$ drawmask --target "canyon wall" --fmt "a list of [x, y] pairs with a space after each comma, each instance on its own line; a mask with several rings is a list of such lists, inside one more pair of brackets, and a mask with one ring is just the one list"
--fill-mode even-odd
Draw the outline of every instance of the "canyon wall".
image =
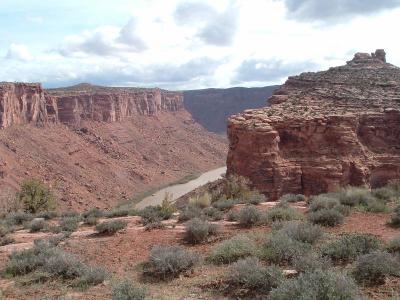
[[58, 115], [60, 122], [68, 125], [77, 126], [84, 120], [108, 122], [122, 121], [129, 117], [140, 115], [154, 116], [161, 112], [174, 112], [183, 109], [183, 97], [181, 93], [177, 92], [172, 92], [156, 88], [152, 89], [128, 88], [123, 88], [103, 87], [86, 84], [82, 84], [68, 88], [48, 90], [48, 93], [57, 99], [58, 107]]
[[344, 66], [333, 68], [323, 72], [307, 73], [292, 77], [269, 99], [269, 106], [261, 109], [249, 110], [229, 118], [228, 135], [230, 144], [227, 162], [228, 174], [238, 174], [248, 177], [254, 186], [274, 201], [285, 193], [301, 193], [310, 195], [333, 191], [340, 186], [351, 185], [383, 186], [391, 179], [400, 178], [400, 69], [386, 62], [384, 50], [378, 50], [374, 54], [359, 53]]
[[58, 119], [58, 112], [56, 100], [45, 93], [40, 84], [32, 83], [12, 83], [2, 82], [0, 85], [0, 128], [5, 128], [15, 124], [22, 124], [33, 123], [38, 125], [46, 123], [50, 120], [56, 122]]

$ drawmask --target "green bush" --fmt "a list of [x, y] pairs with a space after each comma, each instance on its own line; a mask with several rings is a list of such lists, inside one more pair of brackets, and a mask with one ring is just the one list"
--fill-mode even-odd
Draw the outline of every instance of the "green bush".
[[29, 213], [21, 212], [13, 212], [8, 215], [6, 219], [6, 223], [11, 226], [16, 225], [22, 225], [23, 223], [31, 221], [33, 219], [33, 215]]
[[400, 205], [393, 210], [392, 216], [391, 214], [391, 219], [389, 223], [392, 226], [397, 228], [400, 227]]
[[251, 191], [249, 187], [249, 180], [244, 177], [236, 175], [229, 175], [224, 181], [224, 183], [223, 192], [227, 199], [238, 199], [240, 200], [248, 198], [251, 193]]
[[285, 194], [278, 200], [281, 202], [285, 202], [292, 203], [304, 201], [306, 200], [306, 197], [304, 195], [300, 194]]
[[311, 199], [311, 202], [309, 207], [309, 211], [314, 212], [326, 209], [332, 209], [336, 210], [345, 216], [349, 215], [351, 210], [349, 206], [342, 205], [339, 201], [336, 194], [323, 194], [316, 196]]
[[62, 217], [60, 221], [60, 227], [62, 231], [69, 232], [73, 232], [77, 230], [79, 225], [80, 219], [80, 217]]
[[5, 221], [4, 223], [0, 223], [0, 237], [4, 237], [5, 236], [12, 231], [12, 226], [9, 226]]
[[208, 218], [206, 219], [208, 219], [212, 221], [218, 221], [222, 219], [223, 219], [224, 213], [219, 210], [213, 207], [208, 207], [203, 210], [204, 215]]
[[194, 205], [187, 205], [182, 211], [181, 209], [178, 219], [181, 222], [187, 221], [196, 218], [204, 218], [204, 216], [202, 208], [199, 207]]
[[90, 226], [94, 226], [98, 224], [98, 217], [90, 215], [91, 216], [84, 217], [83, 219], [83, 223], [86, 225]]
[[82, 213], [82, 217], [84, 220], [88, 218], [99, 218], [105, 216], [105, 212], [97, 208], [92, 208]]
[[386, 248], [388, 252], [393, 253], [395, 253], [400, 254], [400, 236], [397, 236], [389, 241]]
[[196, 253], [187, 250], [182, 247], [178, 246], [163, 246], [155, 245], [150, 252], [148, 261], [144, 265], [144, 271], [145, 275], [163, 279], [167, 279], [169, 277], [175, 277], [182, 273], [191, 269], [200, 261], [200, 257]]
[[245, 236], [236, 236], [232, 238], [224, 241], [223, 241], [212, 248], [210, 253], [208, 257], [208, 260], [216, 264], [226, 264], [234, 262], [239, 259], [254, 255], [256, 251], [256, 246], [254, 242], [249, 238]]
[[349, 299], [359, 299], [359, 291], [354, 281], [349, 277], [343, 274], [330, 271], [316, 270], [315, 271], [302, 273], [297, 277], [293, 279], [286, 279], [275, 289], [271, 291], [269, 299], [274, 300], [300, 300], [311, 299], [336, 300], [341, 299], [345, 300]]
[[267, 222], [292, 221], [290, 220], [300, 220], [303, 218], [302, 214], [298, 212], [293, 208], [287, 205], [280, 205], [282, 206], [277, 205], [266, 212], [266, 218]]
[[390, 254], [386, 252], [377, 251], [371, 253], [360, 256], [357, 260], [354, 267], [353, 274], [355, 278], [358, 282], [370, 285], [377, 285], [384, 284], [386, 276], [391, 275], [400, 275], [400, 265], [398, 261]]
[[200, 195], [196, 195], [196, 196], [189, 199], [189, 205], [194, 206], [201, 208], [205, 208], [210, 206], [211, 204], [211, 197], [210, 193], [206, 192]]
[[173, 210], [168, 208], [165, 206], [157, 205], [159, 206], [150, 206], [146, 207], [138, 212], [138, 215], [142, 217], [142, 223], [145, 225], [149, 223], [159, 222], [163, 220], [166, 220], [171, 218], [173, 214]]
[[239, 220], [239, 212], [234, 210], [231, 210], [227, 215], [227, 220], [231, 222], [235, 222]]
[[279, 264], [284, 264], [286, 263], [291, 264], [296, 257], [304, 255], [312, 249], [310, 244], [300, 242], [291, 238], [287, 235], [281, 232], [277, 232], [270, 237], [266, 242], [261, 249], [261, 256], [267, 260]]
[[385, 202], [376, 198], [368, 198], [361, 206], [364, 210], [369, 212], [378, 213], [388, 212], [389, 210], [389, 209]]
[[114, 208], [110, 210], [105, 212], [104, 216], [108, 218], [112, 218], [123, 217], [131, 215], [132, 211], [133, 210], [125, 207], [117, 207], [119, 208]]
[[323, 236], [323, 230], [319, 226], [308, 223], [296, 221], [290, 221], [283, 224], [280, 230], [281, 233], [285, 234], [291, 238], [300, 242], [313, 244], [319, 239]]
[[96, 224], [95, 230], [100, 234], [114, 234], [119, 231], [127, 227], [127, 221], [121, 220], [112, 220], [110, 221], [105, 221], [97, 225]]
[[335, 240], [329, 242], [324, 245], [321, 250], [324, 256], [330, 257], [333, 261], [340, 262], [350, 262], [357, 258], [357, 256], [369, 253], [380, 248], [380, 243], [378, 239], [374, 236], [369, 234], [353, 233], [343, 234]]
[[374, 188], [371, 192], [374, 197], [385, 202], [389, 202], [394, 198], [398, 196], [395, 190], [394, 190], [387, 186], [388, 187], [384, 187], [375, 189]]
[[50, 277], [55, 278], [60, 278], [68, 280], [77, 280], [77, 284], [82, 285], [95, 285], [103, 281], [106, 275], [106, 273], [97, 268], [92, 268], [79, 261], [76, 257], [59, 249], [49, 242], [44, 240], [36, 240], [33, 248], [12, 253], [10, 260], [6, 266], [5, 270], [6, 274], [13, 276], [25, 275], [35, 271], [49, 274]]
[[344, 222], [344, 217], [341, 213], [334, 209], [323, 209], [313, 212], [308, 213], [308, 218], [311, 223], [318, 224], [324, 226], [334, 227], [335, 226], [340, 224]]
[[339, 194], [339, 199], [341, 204], [350, 206], [354, 206], [362, 204], [373, 197], [371, 193], [367, 188], [357, 187], [349, 187], [342, 189]]
[[272, 288], [276, 288], [282, 280], [283, 278], [282, 272], [276, 267], [273, 266], [269, 267], [265, 267], [260, 263], [258, 259], [253, 257], [249, 257], [238, 261], [232, 264], [228, 270], [228, 274], [227, 279], [230, 285], [234, 287], [238, 287], [242, 290], [244, 289], [253, 293], [268, 293]]
[[58, 213], [55, 211], [45, 211], [41, 212], [37, 214], [36, 215], [37, 218], [42, 218], [46, 220], [50, 220], [55, 218], [58, 217]]
[[231, 208], [235, 205], [235, 201], [234, 201], [231, 199], [221, 199], [217, 201], [212, 203], [212, 206], [220, 210], [227, 210]]
[[303, 255], [295, 257], [294, 258], [292, 262], [294, 268], [299, 272], [311, 272], [317, 270], [327, 270], [330, 266], [331, 268], [331, 262], [329, 258], [321, 256], [320, 253], [319, 253], [312, 251]]
[[112, 294], [112, 299], [115, 300], [144, 300], [146, 296], [146, 291], [145, 289], [134, 284], [128, 280], [122, 280], [124, 281], [118, 283], [113, 287]]
[[81, 217], [79, 213], [75, 211], [71, 210], [66, 211], [62, 212], [61, 217], [62, 218], [73, 218], [80, 219]]
[[51, 190], [38, 180], [33, 179], [22, 182], [18, 196], [19, 201], [23, 204], [25, 211], [33, 214], [44, 211], [48, 211], [54, 209], [55, 205], [55, 198]]
[[46, 227], [47, 223], [42, 219], [34, 219], [29, 225], [30, 232], [38, 232], [42, 230]]
[[212, 235], [216, 234], [217, 228], [217, 226], [206, 221], [201, 220], [201, 219], [196, 218], [191, 220], [186, 224], [184, 238], [187, 242], [194, 244], [200, 243], [204, 241], [211, 235]]
[[249, 204], [256, 205], [266, 201], [266, 197], [262, 194], [256, 191], [252, 191], [249, 196], [245, 199], [244, 198], [244, 202]]
[[247, 227], [251, 227], [260, 223], [262, 219], [263, 216], [260, 210], [256, 207], [252, 205], [247, 205], [240, 210], [238, 214], [238, 221], [240, 226]]

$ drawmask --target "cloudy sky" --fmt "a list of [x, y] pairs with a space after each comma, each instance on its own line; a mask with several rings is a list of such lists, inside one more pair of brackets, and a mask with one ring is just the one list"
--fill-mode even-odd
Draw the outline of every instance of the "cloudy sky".
[[400, 26], [400, 0], [217, 0], [211, 1], [155, 0], [0, 0], [0, 81], [18, 81], [41, 82], [47, 87], [65, 86], [83, 82], [116, 86], [157, 86], [173, 89], [189, 89], [210, 87], [259, 86], [282, 83], [287, 77], [303, 71], [322, 70], [331, 66], [344, 64], [356, 52], [370, 52], [383, 47], [388, 54], [388, 61], [400, 66], [400, 44], [397, 31]]

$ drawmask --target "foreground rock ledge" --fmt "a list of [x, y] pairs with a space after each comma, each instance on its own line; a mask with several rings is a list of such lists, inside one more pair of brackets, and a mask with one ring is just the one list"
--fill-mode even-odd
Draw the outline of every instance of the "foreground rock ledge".
[[230, 118], [228, 124], [228, 134], [230, 146], [227, 161], [228, 174], [236, 174], [248, 177], [254, 186], [274, 200], [287, 193], [300, 193], [310, 195], [333, 191], [339, 186], [350, 185], [367, 185], [373, 187], [383, 186], [391, 179], [400, 178], [400, 69], [386, 62], [384, 50], [377, 50], [374, 54], [357, 53], [347, 65], [333, 68], [323, 72], [307, 73], [292, 77], [269, 99], [269, 107], [246, 111]]

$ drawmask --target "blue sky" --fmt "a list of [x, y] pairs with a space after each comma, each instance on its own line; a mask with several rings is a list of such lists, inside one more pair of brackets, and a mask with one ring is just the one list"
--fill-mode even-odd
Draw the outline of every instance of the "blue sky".
[[118, 86], [157, 86], [173, 89], [187, 89], [211, 87], [248, 86], [259, 86], [280, 83], [290, 76], [303, 71], [322, 70], [330, 66], [344, 64], [357, 51], [370, 52], [378, 48], [385, 48], [390, 62], [400, 66], [400, 44], [393, 34], [393, 30], [399, 26], [400, 10], [400, 0], [251, 0], [188, 1], [180, 0], [102, 0], [68, 1], [0, 0], [0, 81], [20, 81], [41, 82], [47, 87], [65, 86], [82, 82]]

